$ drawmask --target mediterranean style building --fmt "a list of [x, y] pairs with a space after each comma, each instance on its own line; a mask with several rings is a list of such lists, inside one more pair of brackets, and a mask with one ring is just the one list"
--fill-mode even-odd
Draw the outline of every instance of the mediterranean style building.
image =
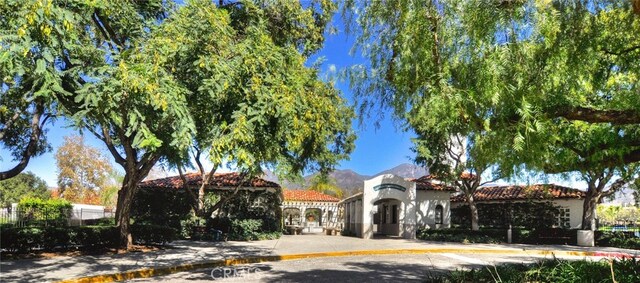
[[377, 234], [391, 236], [396, 236], [408, 239], [416, 238], [416, 229], [437, 229], [450, 227], [450, 196], [455, 189], [429, 176], [425, 176], [417, 179], [406, 179], [390, 174], [384, 174], [365, 181], [363, 192], [342, 200], [340, 204], [344, 210], [344, 230], [359, 237], [367, 239]]

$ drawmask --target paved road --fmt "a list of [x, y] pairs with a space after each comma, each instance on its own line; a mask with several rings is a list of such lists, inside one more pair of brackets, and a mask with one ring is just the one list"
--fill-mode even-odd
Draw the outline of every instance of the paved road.
[[[0, 282], [53, 282], [61, 280], [91, 276], [105, 276], [138, 270], [151, 269], [158, 269], [251, 257], [278, 257], [314, 253], [322, 253], [334, 255], [348, 253], [348, 257], [324, 257], [311, 260], [294, 261], [290, 260], [265, 264], [270, 269], [264, 280], [268, 281], [272, 278], [295, 281], [296, 276], [302, 276], [315, 274], [322, 270], [333, 270], [352, 271], [372, 269], [377, 270], [379, 262], [390, 265], [390, 269], [414, 266], [416, 270], [429, 270], [429, 267], [446, 267], [448, 263], [456, 264], [451, 268], [473, 264], [461, 256], [483, 260], [486, 250], [507, 259], [511, 256], [529, 256], [537, 251], [552, 252], [577, 252], [617, 252], [638, 255], [640, 251], [598, 247], [589, 248], [570, 246], [557, 246], [468, 244], [448, 243], [386, 238], [368, 240], [350, 237], [315, 235], [303, 235], [299, 236], [285, 236], [277, 240], [249, 242], [203, 242], [175, 241], [169, 249], [142, 253], [131, 253], [112, 255], [61, 257], [46, 259], [0, 260]], [[400, 256], [396, 253], [405, 250], [431, 250], [429, 256], [406, 252]], [[373, 251], [382, 251], [388, 255], [384, 255], [359, 257]], [[390, 271], [381, 267], [379, 272], [385, 274]], [[343, 275], [337, 275], [332, 281], [338, 281]], [[300, 271], [288, 267], [299, 265]], [[320, 272], [324, 277], [333, 278], [326, 273]], [[371, 264], [358, 266], [357, 262]], [[353, 275], [360, 273], [366, 274], [371, 272], [357, 272]], [[168, 280], [173, 277], [160, 277]], [[303, 266], [314, 269], [307, 270]], [[473, 250], [481, 251], [474, 254]]]
[[[235, 266], [214, 269], [210, 268], [178, 273], [160, 277], [133, 280], [129, 282], [188, 282], [192, 283], [207, 282], [348, 282], [422, 282], [429, 278], [458, 269], [483, 268], [502, 263], [534, 263], [545, 256], [502, 255], [484, 254], [441, 253], [443, 254], [417, 254], [362, 256], [355, 256], [303, 259]], [[564, 257], [568, 259], [579, 259], [576, 257]]]

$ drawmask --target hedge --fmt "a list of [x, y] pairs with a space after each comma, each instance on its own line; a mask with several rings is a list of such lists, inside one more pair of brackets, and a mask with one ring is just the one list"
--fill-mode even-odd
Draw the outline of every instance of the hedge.
[[62, 199], [50, 199], [44, 200], [39, 198], [28, 197], [21, 199], [17, 206], [18, 218], [29, 226], [66, 226], [71, 214], [73, 206], [69, 201]]
[[[276, 236], [281, 234], [281, 201], [279, 192], [272, 193], [264, 191], [251, 191], [241, 190], [221, 208], [217, 212], [217, 217], [213, 219], [208, 217], [199, 219], [193, 216], [191, 211], [194, 200], [185, 190], [178, 190], [162, 188], [139, 189], [134, 199], [131, 215], [136, 223], [168, 226], [176, 229], [181, 237], [200, 240], [207, 240], [210, 235], [201, 233], [202, 227], [204, 231], [219, 230], [229, 239], [236, 240], [254, 240]], [[214, 191], [220, 197], [224, 197], [234, 192], [226, 191]], [[262, 221], [257, 230], [255, 220]]]
[[470, 270], [457, 270], [443, 276], [432, 276], [426, 280], [430, 282], [446, 282], [450, 283], [457, 282], [549, 282], [640, 282], [640, 260], [636, 259], [608, 260], [596, 261], [582, 260], [574, 261], [554, 259], [549, 259], [533, 264], [526, 264], [514, 263], [499, 265], [489, 268], [484, 267]]
[[[443, 241], [469, 243], [503, 243], [507, 242], [507, 229], [498, 229], [484, 228], [476, 231], [465, 229], [451, 228], [453, 229], [430, 229], [420, 230], [416, 233], [418, 239], [434, 241]], [[576, 244], [577, 240], [577, 231], [572, 229], [550, 228], [542, 228], [533, 230], [521, 229], [512, 229], [512, 243], [538, 244]]]
[[[4, 227], [0, 232], [0, 248], [12, 253], [22, 253], [34, 250], [43, 250], [50, 251], [56, 248], [64, 248], [75, 246], [88, 250], [116, 247], [119, 237], [118, 227], [114, 226], [86, 226], [50, 227]], [[154, 225], [132, 225], [131, 230], [134, 243], [139, 244], [164, 244], [172, 241], [176, 239], [176, 230], [170, 227]]]
[[[549, 202], [516, 202], [494, 203], [489, 204], [485, 203], [477, 203], [479, 218], [479, 226], [489, 228], [502, 228], [506, 229], [510, 225], [514, 228], [532, 229], [551, 228], [556, 222], [559, 212], [558, 207]], [[464, 227], [471, 227], [470, 210], [467, 204], [451, 209], [451, 224]]]
[[636, 249], [640, 249], [640, 238], [636, 237], [635, 232], [630, 232], [618, 231], [614, 232], [608, 231], [595, 231], [595, 241], [597, 246], [604, 246], [621, 248]]

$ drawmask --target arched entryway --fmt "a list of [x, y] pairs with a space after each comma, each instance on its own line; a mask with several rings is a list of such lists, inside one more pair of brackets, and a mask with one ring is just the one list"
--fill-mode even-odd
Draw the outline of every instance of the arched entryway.
[[285, 224], [285, 226], [295, 225], [297, 226], [301, 225], [301, 214], [300, 209], [296, 208], [284, 208], [283, 211], [283, 216]]
[[381, 199], [374, 202], [374, 211], [376, 211], [374, 214], [374, 234], [381, 235], [396, 236], [400, 236], [400, 222], [399, 218], [401, 205], [401, 201], [397, 199], [387, 198], [385, 199]]
[[323, 223], [322, 214], [323, 216], [322, 210], [319, 208], [307, 208], [305, 211], [305, 218], [306, 222], [310, 225], [307, 226], [314, 227], [321, 227]]
[[371, 238], [375, 234], [381, 234], [411, 239], [415, 238], [416, 220], [415, 204], [416, 194], [415, 183], [390, 174], [385, 174], [365, 181], [363, 192], [347, 198], [342, 201], [341, 204], [345, 210], [345, 224], [344, 229], [349, 232], [363, 238]]

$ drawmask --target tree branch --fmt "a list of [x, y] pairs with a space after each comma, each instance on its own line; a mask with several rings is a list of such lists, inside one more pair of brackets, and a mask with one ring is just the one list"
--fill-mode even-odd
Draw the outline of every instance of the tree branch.
[[183, 171], [182, 166], [177, 166], [178, 171], [180, 177], [182, 181], [182, 186], [185, 191], [191, 196], [194, 201], [192, 203], [191, 201], [191, 206], [194, 211], [198, 211], [198, 198], [192, 190], [188, 188], [188, 187], [186, 178]]
[[3, 128], [0, 129], [0, 140], [2, 140], [7, 129], [9, 129], [14, 122], [20, 117], [21, 112], [19, 109], [5, 124]]
[[24, 170], [28, 164], [32, 156], [36, 153], [41, 136], [42, 128], [40, 122], [45, 109], [43, 101], [37, 101], [35, 107], [31, 123], [31, 133], [28, 145], [27, 146], [22, 155], [21, 159], [18, 164], [12, 168], [8, 170], [0, 172], [0, 180], [5, 180], [14, 177]]
[[123, 40], [118, 37], [115, 32], [107, 21], [105, 21], [103, 16], [100, 14], [99, 10], [94, 13], [94, 14], [96, 18], [104, 29], [109, 35], [109, 38], [114, 42], [120, 47], [124, 47], [124, 43]]
[[610, 123], [616, 125], [640, 124], [640, 113], [636, 110], [600, 110], [584, 107], [575, 107], [571, 108], [565, 108], [554, 112], [552, 115], [570, 120], [575, 120], [593, 123]]
[[[120, 154], [115, 147], [113, 143], [113, 141], [110, 136], [107, 128], [103, 125], [101, 126], [103, 134], [101, 140], [103, 140], [105, 143], [108, 149], [113, 156], [116, 162], [117, 163], [121, 165], [123, 167], [125, 167], [126, 163], [126, 161]], [[99, 136], [95, 131], [94, 134], [96, 137], [100, 138], [100, 134]], [[93, 132], [91, 129], [89, 131]]]
[[640, 45], [636, 46], [634, 46], [618, 51], [612, 51], [607, 49], [603, 49], [604, 52], [608, 54], [613, 55], [619, 56], [636, 50], [640, 49]]

